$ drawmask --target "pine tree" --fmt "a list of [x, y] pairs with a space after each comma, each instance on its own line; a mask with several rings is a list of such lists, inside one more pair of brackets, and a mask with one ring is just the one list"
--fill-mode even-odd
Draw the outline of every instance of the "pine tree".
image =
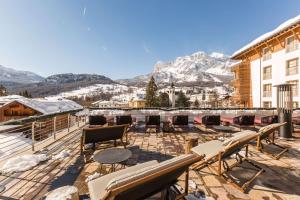
[[194, 107], [199, 108], [200, 105], [198, 99], [196, 99], [194, 103]]
[[189, 98], [187, 97], [186, 96], [181, 90], [178, 95], [178, 97], [176, 101], [176, 107], [189, 107], [190, 105]]
[[158, 89], [153, 76], [151, 76], [151, 78], [147, 86], [146, 93], [146, 107], [156, 107], [158, 104], [157, 93], [157, 89]]
[[0, 96], [5, 96], [7, 92], [6, 88], [2, 85], [0, 85]]
[[160, 107], [170, 107], [169, 96], [167, 93], [161, 93], [159, 96], [159, 103]]

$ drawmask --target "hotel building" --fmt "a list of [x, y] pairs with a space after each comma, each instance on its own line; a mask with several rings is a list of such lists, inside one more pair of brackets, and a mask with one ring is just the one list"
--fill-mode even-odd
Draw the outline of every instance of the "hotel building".
[[300, 39], [300, 15], [285, 22], [272, 31], [265, 34], [259, 37], [233, 54], [231, 58], [238, 61], [230, 68], [234, 74], [234, 79], [231, 84], [235, 89], [233, 97], [234, 102], [242, 107], [277, 107], [276, 89], [274, 85], [285, 83], [290, 83], [292, 84], [294, 107], [299, 107], [300, 100], [299, 81], [300, 81], [299, 66], [300, 49], [299, 45]]

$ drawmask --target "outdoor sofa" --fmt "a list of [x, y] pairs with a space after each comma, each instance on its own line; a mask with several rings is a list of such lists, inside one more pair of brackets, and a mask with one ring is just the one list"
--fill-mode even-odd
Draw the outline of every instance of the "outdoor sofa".
[[[93, 144], [93, 148], [95, 151], [95, 144], [97, 143], [114, 140], [114, 144], [116, 147], [116, 140], [120, 139], [123, 145], [126, 149], [127, 139], [126, 133], [128, 125], [113, 125], [115, 126], [111, 126], [91, 127], [84, 127], [83, 130], [81, 138], [81, 151], [82, 153], [85, 149], [85, 145], [91, 143]], [[124, 143], [123, 139], [125, 135], [126, 140]]]
[[216, 114], [204, 114], [194, 118], [194, 122], [197, 124], [200, 124], [205, 126], [205, 127], [209, 126], [220, 125], [220, 115]]
[[[148, 198], [158, 193], [168, 189], [177, 183], [179, 176], [185, 173], [185, 185], [183, 194], [177, 190], [178, 194], [176, 199], [182, 198], [188, 194], [189, 167], [196, 162], [198, 162], [203, 158], [194, 154], [185, 154], [159, 163], [156, 161], [150, 161], [143, 163], [114, 172], [95, 179], [87, 183], [90, 197], [91, 200], [107, 200], [111, 199], [118, 200], [135, 200]], [[162, 199], [167, 199], [166, 197], [162, 197]]]
[[221, 120], [223, 124], [235, 126], [240, 128], [254, 128], [255, 123], [255, 115], [253, 114], [243, 114], [239, 115], [229, 114], [222, 114], [221, 116]]

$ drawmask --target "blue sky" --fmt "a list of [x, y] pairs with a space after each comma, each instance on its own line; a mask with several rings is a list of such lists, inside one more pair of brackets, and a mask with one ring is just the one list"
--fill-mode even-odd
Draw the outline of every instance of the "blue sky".
[[264, 33], [271, 30], [286, 20], [300, 14], [300, 0], [183, 0], [84, 0], [80, 1], [70, 0], [0, 0], [0, 64], [20, 70], [27, 70], [35, 72], [43, 76], [47, 76], [53, 74], [70, 72], [75, 73], [95, 73], [105, 75], [113, 79], [126, 78], [148, 73], [153, 70], [153, 65], [159, 60], [165, 61], [172, 60], [178, 56], [188, 55], [201, 50], [209, 53], [215, 51], [222, 52], [229, 55], [247, 43]]

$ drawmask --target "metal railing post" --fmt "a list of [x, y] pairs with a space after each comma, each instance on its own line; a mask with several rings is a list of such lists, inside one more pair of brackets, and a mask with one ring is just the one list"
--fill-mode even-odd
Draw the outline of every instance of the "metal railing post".
[[67, 125], [68, 129], [68, 133], [70, 130], [70, 114], [68, 114], [68, 123]]
[[34, 145], [35, 143], [35, 122], [36, 124], [35, 120], [33, 123], [32, 121], [32, 131], [31, 129], [32, 133], [32, 151], [35, 151]]
[[80, 124], [80, 120], [81, 120], [80, 116], [77, 116], [77, 125], [79, 128]]
[[55, 141], [56, 139], [56, 115], [53, 119], [53, 137]]

